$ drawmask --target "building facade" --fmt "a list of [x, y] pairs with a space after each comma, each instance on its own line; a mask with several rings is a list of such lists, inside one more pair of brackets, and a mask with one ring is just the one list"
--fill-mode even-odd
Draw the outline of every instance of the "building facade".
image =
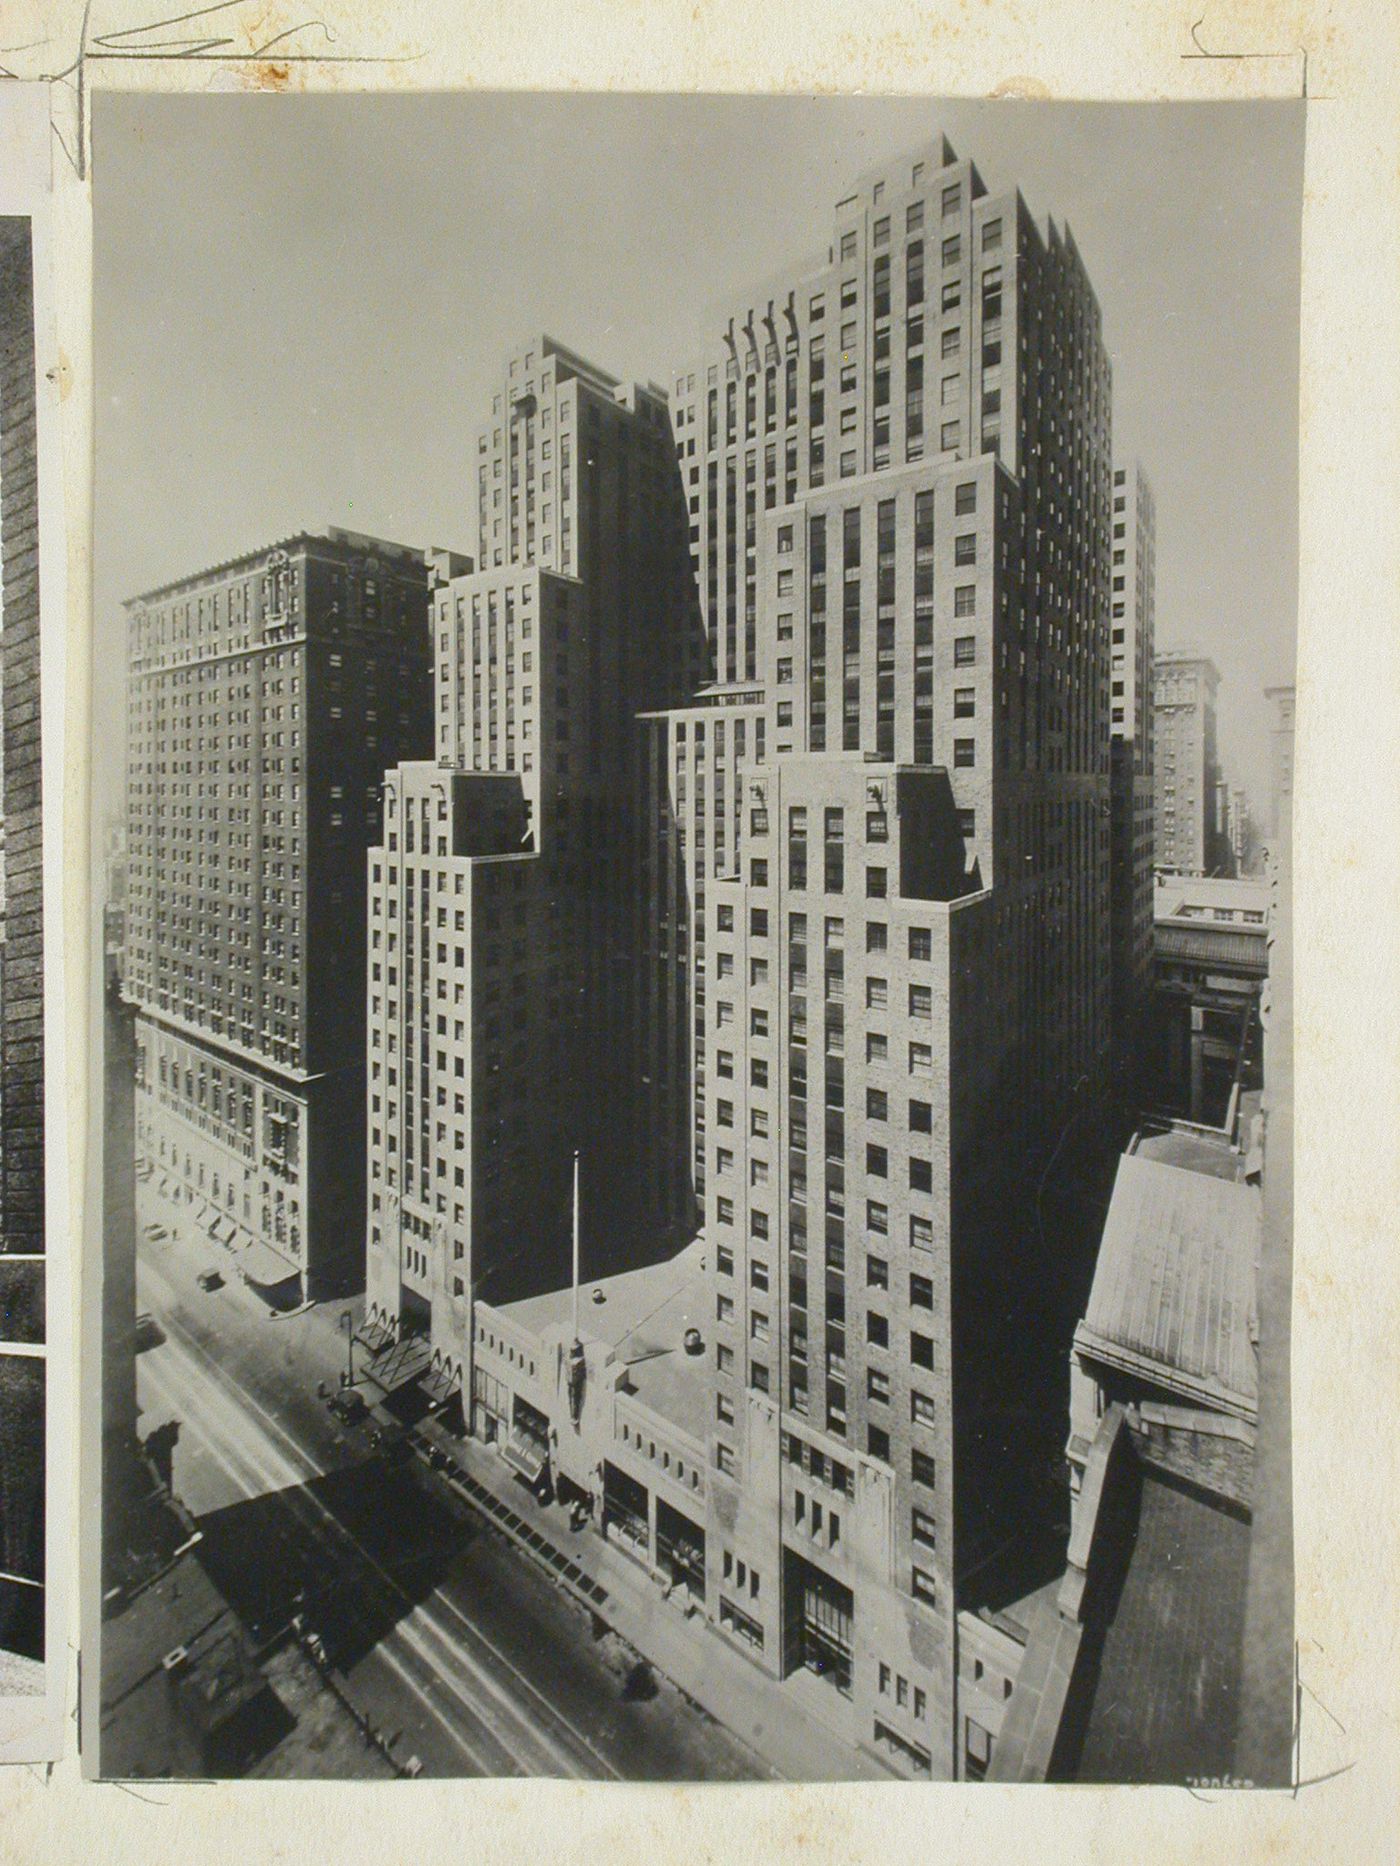
[[1131, 1099], [1139, 1079], [1144, 1016], [1150, 998], [1153, 945], [1152, 889], [1155, 854], [1155, 773], [1153, 676], [1155, 627], [1155, 500], [1140, 462], [1127, 459], [1114, 467], [1111, 586], [1111, 821], [1113, 1022], [1116, 1072], [1121, 1091]]
[[1216, 709], [1219, 675], [1213, 661], [1189, 648], [1161, 652], [1154, 662], [1153, 697], [1155, 742], [1156, 862], [1159, 868], [1179, 874], [1209, 875], [1220, 871], [1224, 838], [1218, 810], [1221, 775], [1217, 744]]
[[[707, 705], [750, 704], [763, 693], [765, 755], [844, 749], [952, 769], [984, 878], [992, 842], [990, 738], [996, 735], [1004, 822], [1037, 841], [1048, 906], [1036, 966], [1074, 974], [1067, 992], [1086, 1084], [1107, 1069], [1109, 1004], [1107, 660], [1110, 380], [1097, 303], [1071, 236], [1051, 222], [1042, 235], [1017, 191], [990, 196], [976, 168], [941, 139], [861, 181], [837, 206], [829, 251], [742, 301], [709, 351], [673, 380], [672, 421], [690, 538], [692, 602], [710, 679]], [[665, 991], [690, 1014], [649, 1019], [663, 1034], [643, 1068], [674, 1110], [687, 1096], [698, 1015], [689, 968], [704, 941], [703, 919], [695, 912]], [[975, 639], [994, 619], [999, 619], [997, 715], [988, 714], [992, 665]], [[1065, 1079], [1060, 1056], [1039, 1062], [1044, 1093]], [[846, 537], [862, 535], [865, 565], [848, 561]], [[693, 900], [699, 854], [689, 842], [686, 866]]]
[[[581, 1155], [584, 1255], [595, 1275], [656, 1248], [657, 1182], [639, 1169], [647, 1105], [638, 1088], [637, 714], [677, 699], [698, 667], [680, 609], [684, 562], [665, 397], [650, 388], [623, 384], [543, 337], [510, 356], [476, 455], [480, 568], [445, 585], [435, 599], [436, 767], [403, 766], [387, 782], [385, 839], [370, 855], [368, 1322], [372, 1340], [415, 1334], [471, 1395], [471, 1300], [512, 1301], [553, 1286], [567, 1273], [573, 1153]], [[404, 956], [410, 933], [425, 943], [412, 970]]]
[[[668, 1008], [651, 1022], [674, 1135], [690, 1072], [696, 1117], [684, 1159], [707, 1238], [706, 1609], [718, 1633], [805, 1693], [813, 1711], [912, 1774], [974, 1775], [986, 1767], [989, 1713], [964, 1732], [958, 1708], [958, 1612], [978, 1600], [973, 1575], [997, 1534], [978, 1481], [987, 1459], [978, 1423], [998, 1378], [1000, 1293], [1026, 1274], [1028, 1208], [1015, 1186], [1106, 1089], [1110, 1054], [1109, 739], [1111, 465], [1108, 370], [1093, 293], [1069, 235], [1035, 227], [1018, 193], [989, 197], [975, 168], [941, 142], [864, 179], [838, 206], [829, 254], [740, 306], [709, 353], [674, 380], [673, 418], [709, 684], [691, 710], [654, 721], [647, 776], [657, 834], [651, 886], [667, 905], [653, 976]], [[746, 754], [733, 765], [733, 731], [747, 713]], [[715, 724], [725, 727], [723, 772], [715, 768]]]
[[313, 1295], [362, 1287], [365, 849], [378, 834], [384, 768], [431, 745], [430, 585], [454, 560], [335, 530], [323, 536], [301, 535], [128, 603], [127, 911], [125, 996], [136, 1006], [137, 1153], [213, 1245], [238, 1252], [238, 1268], [261, 1289]]

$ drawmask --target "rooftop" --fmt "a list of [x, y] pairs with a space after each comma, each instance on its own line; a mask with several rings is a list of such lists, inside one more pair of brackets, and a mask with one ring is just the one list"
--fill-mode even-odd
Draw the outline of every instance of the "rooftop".
[[125, 600], [124, 605], [127, 609], [149, 603], [213, 579], [218, 579], [237, 569], [261, 563], [278, 551], [290, 554], [313, 548], [331, 548], [347, 554], [367, 553], [392, 559], [399, 563], [427, 566], [427, 555], [424, 549], [352, 532], [338, 526], [329, 526], [322, 532], [302, 530], [149, 589]]
[[1154, 919], [1159, 920], [1181, 917], [1194, 919], [1220, 910], [1235, 913], [1269, 911], [1270, 887], [1266, 878], [1226, 878], [1158, 874], [1154, 888]]
[[[1076, 1332], [1076, 1345], [1131, 1372], [1194, 1392], [1201, 1400], [1250, 1417], [1256, 1412], [1255, 1273], [1259, 1234], [1258, 1190], [1187, 1163], [1152, 1157], [1140, 1149], [1120, 1161], [1086, 1316]], [[1184, 1143], [1175, 1135], [1160, 1137], [1169, 1153]]]
[[1184, 1490], [1145, 1474], [1134, 1544], [1114, 1614], [1107, 1629], [1075, 1779], [1084, 1782], [1183, 1783], [1191, 1778], [1225, 1776], [1231, 1769], [1240, 1692], [1240, 1654], [1249, 1535], [1247, 1523]]
[[[709, 1393], [703, 1357], [686, 1355], [683, 1338], [688, 1327], [703, 1327], [707, 1312], [704, 1287], [705, 1243], [699, 1236], [681, 1251], [663, 1262], [583, 1284], [580, 1297], [580, 1331], [585, 1340], [611, 1348], [614, 1360], [627, 1368], [626, 1390], [692, 1438], [704, 1440], [708, 1419]], [[501, 1306], [501, 1315], [541, 1338], [572, 1333], [572, 1290], [567, 1287]]]
[[1165, 1131], [1138, 1134], [1128, 1151], [1142, 1159], [1152, 1160], [1215, 1178], [1236, 1181], [1244, 1178], [1245, 1160], [1220, 1130], [1197, 1127], [1180, 1121]]

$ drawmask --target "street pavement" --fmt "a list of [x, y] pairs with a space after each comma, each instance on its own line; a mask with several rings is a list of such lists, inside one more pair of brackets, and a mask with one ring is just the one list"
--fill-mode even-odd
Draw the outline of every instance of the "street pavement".
[[741, 1780], [770, 1774], [753, 1753], [660, 1678], [650, 1699], [623, 1693], [634, 1655], [611, 1635], [595, 1639], [589, 1616], [412, 1463], [392, 1464], [370, 1451], [365, 1427], [340, 1428], [315, 1393], [318, 1380], [334, 1386], [346, 1357], [346, 1336], [336, 1328], [342, 1307], [277, 1317], [236, 1278], [214, 1291], [199, 1290], [195, 1277], [218, 1264], [218, 1252], [143, 1186], [139, 1199], [142, 1221], [180, 1227], [181, 1237], [139, 1241], [138, 1305], [155, 1318], [163, 1338], [136, 1362], [142, 1434], [174, 1420], [173, 1487], [203, 1532], [199, 1556], [256, 1638], [267, 1638], [297, 1610], [322, 1639], [347, 1696], [431, 1775], [549, 1775], [596, 1779]]

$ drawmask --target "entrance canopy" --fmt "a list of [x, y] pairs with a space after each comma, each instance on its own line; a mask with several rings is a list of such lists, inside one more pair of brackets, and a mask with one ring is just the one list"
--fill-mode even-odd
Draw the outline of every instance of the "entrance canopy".
[[505, 1461], [521, 1476], [532, 1485], [538, 1482], [548, 1464], [547, 1448], [517, 1429], [504, 1442], [502, 1448]]

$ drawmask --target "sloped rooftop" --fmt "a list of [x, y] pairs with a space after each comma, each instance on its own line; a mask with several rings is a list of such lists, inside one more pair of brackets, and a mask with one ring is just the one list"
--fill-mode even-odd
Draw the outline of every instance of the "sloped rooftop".
[[1076, 1345], [1145, 1377], [1194, 1391], [1201, 1400], [1252, 1417], [1256, 1411], [1255, 1272], [1259, 1239], [1259, 1201], [1254, 1187], [1138, 1154], [1120, 1160], [1086, 1317], [1076, 1332]]

